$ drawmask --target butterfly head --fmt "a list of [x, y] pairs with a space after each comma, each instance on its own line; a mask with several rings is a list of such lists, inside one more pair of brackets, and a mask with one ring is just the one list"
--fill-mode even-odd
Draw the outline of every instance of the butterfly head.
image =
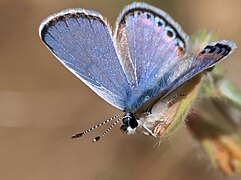
[[128, 134], [133, 134], [135, 133], [137, 128], [140, 126], [141, 122], [142, 121], [140, 121], [131, 113], [129, 112], [125, 114], [122, 119], [123, 125], [122, 124], [120, 128], [123, 133]]

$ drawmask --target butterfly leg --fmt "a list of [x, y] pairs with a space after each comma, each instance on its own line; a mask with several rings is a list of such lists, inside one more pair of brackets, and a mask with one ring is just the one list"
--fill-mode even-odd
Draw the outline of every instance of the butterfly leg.
[[152, 137], [156, 137], [156, 135], [144, 124], [143, 123], [143, 128], [147, 131], [145, 132], [144, 133], [144, 134], [154, 136]]

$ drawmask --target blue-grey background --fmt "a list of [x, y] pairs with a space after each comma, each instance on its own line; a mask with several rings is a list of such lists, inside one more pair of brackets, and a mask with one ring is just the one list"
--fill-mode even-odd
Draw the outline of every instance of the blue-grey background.
[[[81, 139], [71, 140], [70, 136], [74, 133], [78, 132], [98, 123], [120, 112], [102, 100], [59, 63], [41, 42], [38, 35], [38, 28], [41, 21], [49, 15], [62, 9], [79, 7], [99, 11], [113, 25], [121, 9], [133, 1], [109, 0], [23, 0], [0, 0], [0, 142], [0, 180], [41, 180], [45, 179], [58, 180], [82, 180], [103, 179], [130, 180], [137, 179], [141, 180], [148, 179], [211, 179], [239, 179], [239, 176], [225, 177], [219, 172], [211, 168], [205, 155], [200, 146], [189, 133], [185, 125], [173, 136], [165, 140], [160, 146], [156, 146], [156, 139], [142, 135], [126, 136], [121, 133], [117, 127], [101, 141], [95, 144], [91, 143], [92, 138], [105, 129], [100, 129]], [[174, 19], [180, 23], [186, 33], [191, 34], [199, 29], [213, 30], [219, 35], [219, 39], [227, 39], [235, 41], [239, 46], [241, 42], [240, 34], [241, 30], [241, 1], [237, 0], [203, 0], [199, 1], [195, 0], [146, 0], [146, 2], [156, 6], [169, 13]], [[241, 88], [240, 74], [241, 68], [241, 52], [239, 48], [235, 53], [222, 64], [228, 76], [237, 86]]]

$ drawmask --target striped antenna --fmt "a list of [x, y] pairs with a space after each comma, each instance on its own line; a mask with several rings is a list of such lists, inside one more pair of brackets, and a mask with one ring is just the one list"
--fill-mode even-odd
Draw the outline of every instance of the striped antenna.
[[94, 143], [100, 140], [100, 138], [102, 138], [111, 131], [112, 128], [120, 122], [123, 118], [122, 116], [121, 118], [117, 119], [117, 121], [112, 124], [106, 131], [99, 136], [96, 137], [92, 140], [93, 142]]
[[80, 133], [72, 135], [71, 139], [72, 137], [72, 139], [81, 137], [86, 134], [87, 134], [91, 131], [99, 127], [100, 127], [105, 124], [115, 119], [120, 117], [120, 115], [116, 115], [116, 116], [110, 118], [99, 124], [84, 131]]

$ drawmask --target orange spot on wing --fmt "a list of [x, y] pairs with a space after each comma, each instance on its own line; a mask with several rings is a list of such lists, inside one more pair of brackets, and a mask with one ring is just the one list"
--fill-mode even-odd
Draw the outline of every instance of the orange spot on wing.
[[202, 54], [200, 52], [197, 58], [197, 60], [201, 60], [205, 58], [208, 59], [212, 58], [217, 59], [221, 58], [222, 56], [219, 55], [214, 53]]

